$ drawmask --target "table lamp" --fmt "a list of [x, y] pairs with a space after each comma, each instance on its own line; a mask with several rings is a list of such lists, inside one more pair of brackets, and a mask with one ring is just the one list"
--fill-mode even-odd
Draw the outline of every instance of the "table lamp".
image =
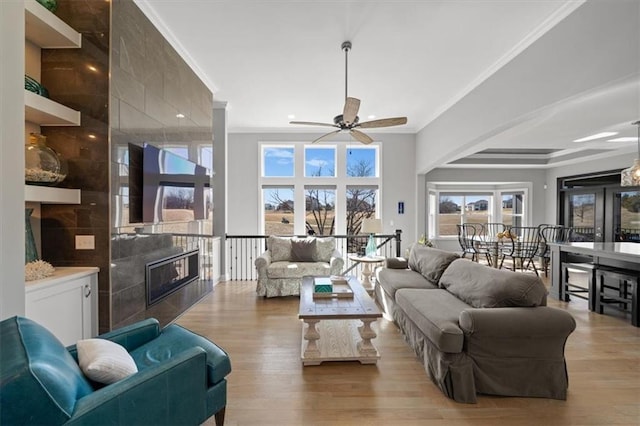
[[377, 246], [373, 237], [374, 235], [382, 232], [382, 224], [381, 219], [370, 218], [368, 219], [363, 219], [362, 222], [361, 233], [369, 233], [369, 238], [365, 251], [366, 257], [375, 256], [377, 248]]

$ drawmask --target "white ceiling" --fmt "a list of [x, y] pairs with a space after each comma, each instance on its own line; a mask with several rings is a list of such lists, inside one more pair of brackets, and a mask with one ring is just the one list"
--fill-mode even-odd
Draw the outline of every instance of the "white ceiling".
[[[362, 100], [359, 116], [365, 122], [370, 114], [379, 117], [408, 116], [408, 124], [391, 131], [416, 133], [581, 5], [584, 1], [532, 0], [420, 1], [414, 0], [354, 1], [322, 0], [136, 0], [142, 9], [213, 91], [215, 100], [228, 102], [228, 132], [318, 132], [318, 128], [288, 125], [288, 114], [295, 114], [295, 120], [329, 122], [342, 111], [345, 87], [343, 41], [349, 40], [354, 44], [349, 56], [349, 95]], [[637, 131], [629, 123], [629, 105], [636, 115], [638, 111], [638, 81], [636, 77], [614, 86], [596, 89], [580, 98], [536, 112], [529, 120], [515, 124], [464, 153], [468, 156], [488, 148], [556, 148], [576, 150], [575, 138], [614, 128], [624, 136], [635, 136]], [[599, 141], [581, 145], [578, 149], [620, 149], [624, 152], [634, 152], [635, 143], [610, 144]]]

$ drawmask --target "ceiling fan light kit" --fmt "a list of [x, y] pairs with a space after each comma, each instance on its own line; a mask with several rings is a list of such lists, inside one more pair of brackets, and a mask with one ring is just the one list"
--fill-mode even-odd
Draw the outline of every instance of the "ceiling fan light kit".
[[312, 143], [317, 143], [330, 138], [341, 132], [346, 131], [356, 140], [364, 144], [369, 144], [373, 142], [372, 138], [356, 128], [378, 128], [402, 125], [407, 123], [407, 117], [399, 117], [378, 119], [364, 122], [359, 121], [358, 113], [360, 106], [360, 101], [359, 99], [348, 96], [348, 53], [352, 46], [351, 41], [346, 41], [342, 43], [341, 47], [345, 54], [345, 102], [342, 114], [336, 115], [333, 119], [333, 124], [318, 122], [296, 121], [291, 121], [290, 124], [299, 125], [333, 127], [339, 129], [330, 132], [314, 140]]
[[628, 186], [640, 186], [640, 120], [639, 120], [631, 124], [637, 126], [638, 130], [638, 138], [637, 142], [638, 150], [638, 154], [634, 162], [633, 166], [630, 167], [621, 171], [621, 186], [625, 187]]

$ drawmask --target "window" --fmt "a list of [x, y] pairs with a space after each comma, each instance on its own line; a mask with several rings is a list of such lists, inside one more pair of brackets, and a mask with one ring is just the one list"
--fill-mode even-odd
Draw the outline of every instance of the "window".
[[308, 234], [317, 235], [335, 235], [335, 190], [323, 188], [307, 188], [305, 191], [305, 225]]
[[263, 154], [263, 168], [262, 175], [265, 177], [294, 177], [294, 147], [273, 147], [264, 147]]
[[[335, 235], [358, 234], [362, 218], [375, 217], [380, 195], [380, 145], [375, 143], [366, 146], [338, 144], [329, 145], [304, 143], [260, 143], [260, 154], [262, 158], [263, 169], [258, 179], [263, 192], [263, 207], [261, 229], [264, 234], [299, 235], [312, 233], [318, 235]], [[295, 204], [299, 209], [292, 209]]]
[[305, 147], [305, 177], [325, 177], [327, 176], [334, 177], [336, 169], [335, 166], [335, 161], [336, 149], [333, 147], [327, 148]]
[[347, 149], [346, 164], [346, 172], [347, 176], [356, 177], [377, 177], [378, 175], [377, 149], [368, 147], [364, 148], [356, 147], [350, 147]]
[[502, 193], [501, 200], [501, 222], [508, 226], [522, 226], [524, 215], [524, 195], [521, 191], [516, 193]]
[[273, 188], [263, 188], [264, 212], [263, 211], [264, 225], [264, 233], [267, 235], [289, 235], [293, 234], [294, 226], [294, 191], [293, 187], [277, 187]]
[[457, 236], [457, 224], [470, 223], [486, 223], [491, 222], [491, 208], [493, 201], [493, 196], [489, 194], [470, 194], [440, 193], [438, 203], [438, 235], [443, 236]]
[[429, 238], [452, 238], [457, 237], [457, 224], [470, 223], [502, 223], [508, 226], [527, 226], [531, 212], [528, 203], [528, 194], [531, 189], [531, 184], [527, 182], [498, 184], [488, 183], [466, 184], [442, 182], [427, 184], [427, 200], [428, 214], [426, 218]]

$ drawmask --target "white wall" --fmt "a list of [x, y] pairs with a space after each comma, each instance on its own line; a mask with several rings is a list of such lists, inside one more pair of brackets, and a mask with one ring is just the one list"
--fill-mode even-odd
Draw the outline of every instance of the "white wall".
[[[472, 146], [522, 121], [531, 119], [545, 109], [595, 88], [604, 86], [637, 74], [640, 61], [638, 30], [638, 1], [588, 1], [535, 42], [417, 134], [416, 167], [417, 172], [426, 172], [458, 156]], [[638, 117], [628, 117], [630, 121]]]
[[[309, 134], [279, 133], [280, 134], [232, 133], [228, 135], [228, 165], [227, 169], [228, 183], [227, 203], [228, 207], [228, 226], [227, 233], [231, 235], [242, 235], [257, 234], [259, 230], [261, 208], [259, 208], [261, 194], [258, 185], [258, 176], [260, 169], [258, 142], [308, 142], [321, 135]], [[369, 134], [382, 144], [382, 170], [381, 217], [384, 223], [384, 233], [393, 233], [397, 228], [403, 231], [403, 248], [417, 239], [416, 232], [416, 215], [417, 207], [416, 180], [414, 167], [415, 149], [415, 135], [403, 134]], [[397, 213], [397, 201], [405, 201], [405, 213], [401, 215]]]
[[0, 320], [16, 315], [24, 315], [25, 307], [24, 262], [24, 249], [25, 245], [24, 232], [25, 217], [24, 186], [24, 80], [25, 47], [24, 36], [24, 4], [22, 0], [2, 0], [0, 4], [0, 76], [0, 150], [0, 307]]

